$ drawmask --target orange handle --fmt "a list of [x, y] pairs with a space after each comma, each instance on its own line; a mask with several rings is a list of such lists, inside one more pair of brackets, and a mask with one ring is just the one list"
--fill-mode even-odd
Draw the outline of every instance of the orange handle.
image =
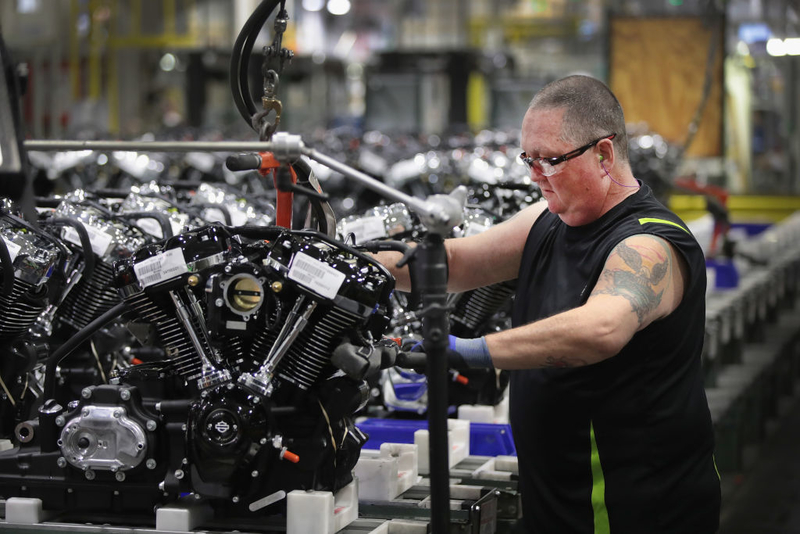
[[[278, 190], [276, 201], [276, 225], [291, 229], [292, 227], [293, 203], [293, 193]], [[259, 152], [262, 160], [259, 172], [262, 176], [273, 175], [273, 182], [277, 188], [275, 172], [280, 165], [272, 152]], [[293, 183], [297, 183], [297, 176], [293, 168], [289, 166], [291, 177]]]
[[291, 452], [284, 448], [281, 452], [280, 454], [280, 458], [283, 459], [287, 460], [293, 463], [298, 463], [300, 459], [299, 456]]
[[458, 383], [464, 385], [468, 385], [469, 381], [469, 380], [466, 376], [459, 374], [461, 373], [454, 372], [453, 376], [453, 380]]

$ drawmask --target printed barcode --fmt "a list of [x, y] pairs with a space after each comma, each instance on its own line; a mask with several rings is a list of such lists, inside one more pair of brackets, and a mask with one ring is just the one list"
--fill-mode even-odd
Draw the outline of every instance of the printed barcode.
[[295, 261], [298, 261], [298, 267], [306, 271], [310, 272], [311, 275], [318, 277], [323, 277], [326, 272], [322, 269], [315, 266], [309, 262], [305, 261], [302, 257], [297, 257]]
[[148, 276], [140, 277], [139, 276], [140, 283], [144, 285], [147, 285], [161, 281], [161, 277], [160, 274], [156, 274]]
[[156, 262], [151, 264], [140, 267], [139, 270], [140, 277], [154, 271], [160, 271], [162, 266], [159, 262]]
[[296, 271], [291, 275], [295, 278], [302, 283], [310, 283], [314, 281], [314, 278], [306, 273], [305, 273], [301, 271]]

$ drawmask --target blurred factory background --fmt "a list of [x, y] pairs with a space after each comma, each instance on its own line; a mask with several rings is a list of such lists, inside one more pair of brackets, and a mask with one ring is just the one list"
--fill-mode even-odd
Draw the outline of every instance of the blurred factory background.
[[[285, 0], [289, 18], [282, 43], [295, 57], [282, 63], [276, 91], [283, 105], [279, 130], [301, 135], [306, 143], [415, 196], [449, 191], [459, 184], [469, 185], [472, 197], [489, 202], [496, 222], [538, 198], [522, 165], [517, 162], [520, 123], [531, 97], [545, 84], [566, 74], [583, 73], [605, 80], [619, 98], [628, 120], [633, 172], [690, 225], [708, 254], [710, 279], [705, 360], [709, 401], [717, 432], [717, 459], [723, 481], [722, 533], [800, 533], [800, 463], [795, 452], [800, 445], [800, 322], [796, 307], [800, 285], [800, 65], [800, 0]], [[231, 52], [241, 29], [259, 4], [258, 0], [0, 0], [0, 30], [22, 80], [21, 113], [25, 138], [40, 140], [258, 140], [258, 134], [242, 121], [231, 95]], [[151, 180], [216, 182], [237, 189], [247, 201], [265, 192], [255, 179], [229, 173], [218, 155], [190, 154], [183, 159], [103, 154], [56, 155], [31, 152], [35, 197], [65, 195], [78, 188], [135, 188]], [[382, 202], [379, 196], [315, 166], [338, 218], [366, 227], [357, 217]], [[257, 101], [263, 92], [262, 49], [274, 41], [272, 20], [264, 26], [248, 62], [249, 86]], [[386, 222], [397, 210], [369, 212]], [[509, 187], [507, 196], [497, 194], [498, 183]]]

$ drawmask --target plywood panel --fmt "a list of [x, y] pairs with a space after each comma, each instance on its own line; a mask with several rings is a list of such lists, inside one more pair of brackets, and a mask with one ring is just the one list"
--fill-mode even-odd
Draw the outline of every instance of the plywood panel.
[[[689, 126], [701, 101], [709, 46], [712, 29], [704, 27], [700, 18], [621, 18], [612, 18], [610, 28], [611, 50], [609, 84], [623, 106], [627, 123], [645, 121], [653, 131], [673, 143], [682, 145], [687, 138]], [[721, 36], [723, 32], [719, 32], [720, 37], [713, 72], [713, 82], [698, 131], [686, 155], [703, 157], [722, 156], [722, 64], [723, 50]]]

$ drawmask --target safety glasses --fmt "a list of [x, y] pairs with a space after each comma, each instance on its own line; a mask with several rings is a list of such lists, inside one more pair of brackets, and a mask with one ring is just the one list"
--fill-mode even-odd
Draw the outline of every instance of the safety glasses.
[[552, 176], [558, 172], [556, 165], [578, 157], [604, 139], [614, 140], [616, 133], [611, 134], [600, 138], [572, 151], [556, 157], [545, 157], [533, 158], [529, 156], [523, 151], [519, 156], [520, 160], [527, 166], [529, 170], [535, 170], [542, 175], [546, 177]]

